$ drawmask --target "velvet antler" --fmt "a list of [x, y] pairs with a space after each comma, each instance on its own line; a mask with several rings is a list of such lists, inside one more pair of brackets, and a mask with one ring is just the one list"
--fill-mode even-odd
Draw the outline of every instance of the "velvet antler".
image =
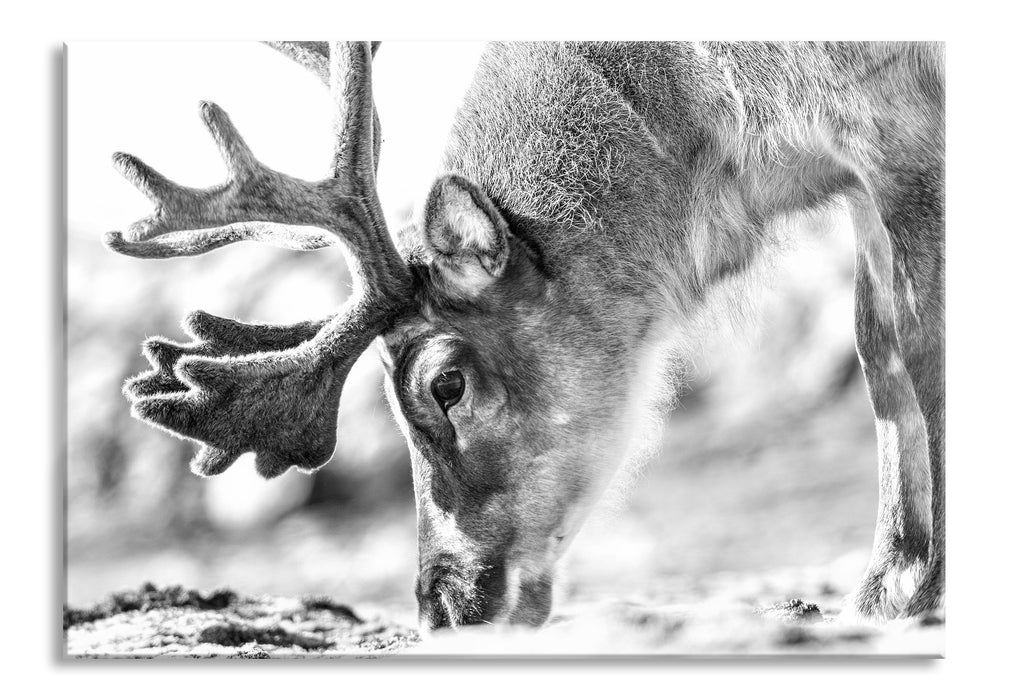
[[329, 83], [336, 111], [335, 150], [331, 177], [311, 183], [275, 171], [258, 162], [224, 111], [212, 103], [201, 104], [201, 116], [217, 143], [229, 170], [226, 183], [207, 189], [188, 188], [172, 182], [133, 156], [117, 153], [113, 160], [119, 171], [154, 202], [156, 213], [131, 225], [125, 234], [107, 233], [104, 241], [112, 250], [135, 257], [160, 258], [200, 254], [234, 242], [252, 240], [300, 250], [318, 249], [342, 241], [349, 252], [355, 293], [331, 319], [284, 326], [250, 325], [196, 311], [182, 322], [194, 342], [182, 344], [161, 338], [150, 338], [142, 347], [153, 369], [127, 381], [124, 388], [135, 416], [181, 437], [203, 443], [190, 468], [203, 476], [223, 472], [243, 453], [255, 452], [257, 471], [265, 477], [278, 476], [292, 466], [314, 471], [328, 461], [335, 447], [339, 395], [350, 368], [369, 343], [411, 304], [412, 277], [389, 236], [375, 187], [377, 121], [370, 91], [373, 46], [367, 42], [331, 43], [325, 53], [315, 42], [298, 46], [287, 41], [274, 47], [299, 61]]

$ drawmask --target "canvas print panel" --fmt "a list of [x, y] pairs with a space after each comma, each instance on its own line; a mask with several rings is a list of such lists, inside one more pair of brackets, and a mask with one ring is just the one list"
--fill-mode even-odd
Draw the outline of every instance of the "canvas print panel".
[[270, 42], [256, 43], [75, 43], [68, 48], [68, 401], [66, 649], [71, 656], [304, 657], [338, 655], [942, 654], [944, 634], [944, 47], [927, 43]]

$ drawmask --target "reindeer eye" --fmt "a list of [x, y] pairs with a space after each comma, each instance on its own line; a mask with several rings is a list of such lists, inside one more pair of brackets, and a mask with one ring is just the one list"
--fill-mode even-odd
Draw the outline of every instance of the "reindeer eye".
[[444, 372], [439, 375], [432, 381], [431, 388], [432, 394], [441, 407], [443, 411], [446, 411], [460, 400], [465, 390], [465, 380], [463, 374], [457, 370]]

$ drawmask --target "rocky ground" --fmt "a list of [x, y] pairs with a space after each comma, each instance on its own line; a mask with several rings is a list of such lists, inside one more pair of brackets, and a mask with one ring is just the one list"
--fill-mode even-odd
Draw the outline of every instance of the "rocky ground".
[[629, 602], [572, 606], [557, 615], [541, 630], [486, 628], [440, 633], [424, 641], [413, 628], [380, 618], [363, 619], [351, 608], [323, 597], [291, 598], [241, 595], [227, 589], [203, 593], [178, 586], [162, 588], [147, 583], [138, 589], [118, 593], [90, 608], [65, 607], [64, 618], [67, 656], [81, 658], [122, 657], [272, 658], [369, 657], [396, 654], [421, 655], [487, 655], [491, 656], [601, 654], [645, 655], [650, 654], [720, 655], [725, 654], [875, 654], [937, 656], [943, 654], [944, 618], [894, 622], [882, 627], [849, 625], [835, 620], [836, 609], [794, 599], [759, 608], [740, 602], [708, 602], [694, 606], [684, 605], [653, 606]]
[[297, 599], [262, 596], [257, 597], [243, 596], [224, 589], [205, 594], [179, 586], [163, 588], [147, 583], [136, 590], [120, 592], [90, 608], [65, 607], [64, 624], [67, 655], [75, 657], [114, 657], [143, 658], [165, 656], [202, 657], [265, 658], [345, 655], [362, 656], [399, 652], [418, 643], [419, 637], [414, 630], [378, 620], [362, 620], [351, 608], [320, 597]]

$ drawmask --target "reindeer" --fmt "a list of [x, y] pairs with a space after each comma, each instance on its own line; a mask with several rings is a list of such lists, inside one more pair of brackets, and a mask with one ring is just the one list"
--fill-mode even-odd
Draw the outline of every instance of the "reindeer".
[[290, 325], [252, 325], [195, 311], [182, 321], [191, 343], [152, 337], [142, 347], [153, 368], [125, 382], [133, 416], [201, 446], [190, 467], [204, 477], [220, 474], [244, 453], [254, 452], [259, 474], [272, 478], [292, 467], [311, 473], [334, 453], [340, 389], [354, 360], [377, 338], [386, 373], [385, 390], [410, 448], [418, 514], [419, 566], [416, 589], [423, 629], [487, 622], [541, 625], [550, 615], [554, 567], [613, 475], [640, 451], [647, 425], [674, 386], [664, 379], [684, 347], [688, 329], [719, 288], [745, 273], [769, 243], [776, 220], [847, 199], [856, 225], [856, 344], [876, 418], [879, 449], [879, 506], [872, 557], [847, 611], [873, 622], [925, 613], [944, 605], [944, 56], [943, 45], [897, 44], [518, 43], [490, 45], [456, 117], [439, 175], [413, 224], [391, 237], [375, 189], [381, 127], [371, 98], [371, 65], [377, 43], [278, 42], [271, 45], [316, 74], [331, 91], [336, 115], [332, 167], [328, 178], [312, 183], [273, 170], [256, 160], [223, 109], [203, 102], [200, 112], [228, 167], [227, 182], [205, 190], [179, 186], [131, 155], [115, 154], [114, 163], [154, 204], [156, 213], [104, 238], [113, 251], [147, 259], [199, 254], [247, 239], [304, 251], [341, 243], [349, 253], [355, 293], [331, 318]]

